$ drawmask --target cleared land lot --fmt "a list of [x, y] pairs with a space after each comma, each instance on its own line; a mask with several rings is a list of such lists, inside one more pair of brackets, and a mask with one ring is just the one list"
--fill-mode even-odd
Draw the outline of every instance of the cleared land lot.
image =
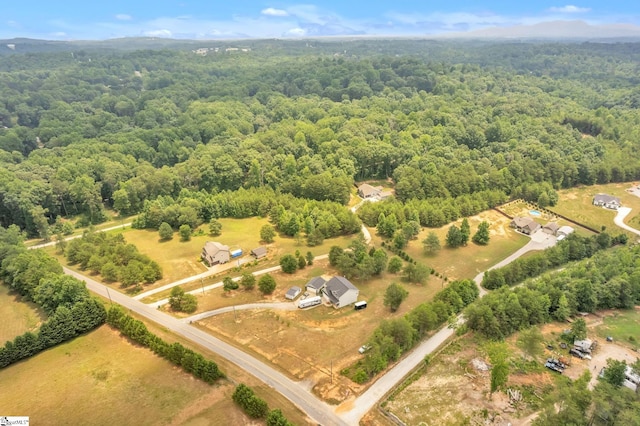
[[[416, 240], [411, 241], [405, 251], [416, 260], [426, 264], [451, 280], [462, 279], [473, 279], [477, 274], [486, 270], [511, 254], [529, 242], [528, 238], [513, 231], [509, 226], [509, 219], [497, 212], [490, 210], [481, 213], [468, 219], [471, 229], [471, 237], [476, 233], [479, 223], [485, 220], [490, 223], [490, 243], [486, 246], [479, 246], [470, 241], [467, 246], [454, 249], [446, 247], [446, 235], [450, 225], [435, 229], [423, 229]], [[422, 242], [430, 232], [434, 232], [438, 235], [442, 249], [435, 254], [424, 254]], [[454, 223], [460, 227], [462, 219]]]
[[[231, 312], [203, 320], [199, 323], [207, 330], [264, 359], [268, 360], [293, 378], [307, 380], [314, 391], [330, 401], [340, 401], [361, 388], [357, 385], [339, 374], [340, 370], [355, 362], [362, 355], [358, 353], [358, 348], [365, 343], [381, 320], [400, 317], [418, 304], [431, 299], [435, 293], [441, 289], [441, 282], [433, 276], [425, 286], [401, 283], [409, 292], [409, 296], [402, 304], [397, 312], [393, 314], [383, 304], [385, 288], [393, 281], [401, 282], [400, 276], [386, 274], [381, 277], [367, 281], [351, 280], [360, 289], [360, 299], [369, 301], [367, 309], [356, 311], [350, 306], [337, 310], [331, 307], [319, 306], [307, 310], [281, 311], [260, 310]], [[311, 278], [320, 274], [335, 275], [325, 259], [294, 275], [279, 273], [273, 274], [278, 286], [273, 295], [264, 297], [265, 301], [285, 301], [284, 294], [291, 285], [303, 286]], [[241, 289], [225, 297], [219, 288], [219, 294], [210, 296], [214, 299], [231, 299], [235, 305], [235, 299], [246, 299]], [[220, 302], [202, 300], [202, 306], [212, 306]], [[333, 384], [331, 384], [331, 369], [333, 369]]]
[[82, 424], [101, 425], [124, 424], [156, 425], [161, 424], [246, 424], [249, 420], [232, 402], [231, 397], [234, 387], [228, 381], [216, 386], [211, 386], [192, 377], [146, 349], [131, 344], [108, 326], [103, 326], [93, 332], [51, 349], [22, 362], [0, 370], [0, 380], [3, 384], [0, 394], [3, 408], [11, 407], [11, 413], [30, 416], [31, 421], [37, 424]]
[[0, 344], [4, 344], [5, 341], [10, 340], [28, 331], [35, 331], [46, 318], [36, 305], [32, 303], [22, 302], [20, 296], [14, 293], [10, 293], [8, 286], [0, 283]]
[[[593, 197], [599, 193], [603, 193], [619, 197], [623, 206], [633, 208], [631, 213], [624, 222], [631, 226], [636, 226], [640, 225], [640, 197], [634, 195], [627, 190], [638, 184], [634, 183], [616, 183], [614, 184], [587, 186], [559, 191], [559, 200], [557, 205], [549, 209], [553, 211], [573, 219], [580, 223], [599, 229], [604, 225], [612, 234], [625, 233], [627, 232], [615, 226], [613, 220], [616, 215], [616, 211], [592, 205]], [[630, 237], [636, 238], [636, 236], [628, 233]]]

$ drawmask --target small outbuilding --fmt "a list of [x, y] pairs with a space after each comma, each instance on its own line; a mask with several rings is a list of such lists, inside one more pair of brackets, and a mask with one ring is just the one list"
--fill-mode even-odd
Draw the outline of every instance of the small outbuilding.
[[266, 256], [267, 255], [267, 251], [266, 247], [262, 246], [259, 247], [251, 250], [250, 254], [256, 259], [260, 259]]
[[230, 254], [229, 247], [220, 243], [210, 241], [205, 243], [205, 245], [201, 254], [202, 259], [210, 266], [218, 264], [222, 264], [228, 262], [230, 258]]
[[297, 286], [293, 286], [287, 291], [285, 295], [286, 299], [293, 300], [301, 293], [301, 288]]
[[567, 237], [569, 235], [574, 232], [574, 228], [566, 225], [559, 228], [556, 233], [557, 236], [557, 240], [560, 241]]
[[340, 276], [332, 278], [327, 282], [323, 291], [324, 295], [335, 308], [340, 308], [355, 303], [357, 300], [359, 295], [359, 291], [349, 280], [344, 277], [338, 277]]
[[305, 287], [307, 292], [308, 292], [313, 295], [321, 295], [326, 283], [325, 279], [321, 277], [316, 277], [314, 278], [313, 278], [307, 283]]
[[556, 235], [557, 232], [560, 227], [559, 226], [556, 222], [549, 222], [542, 227], [542, 231], [550, 235]]

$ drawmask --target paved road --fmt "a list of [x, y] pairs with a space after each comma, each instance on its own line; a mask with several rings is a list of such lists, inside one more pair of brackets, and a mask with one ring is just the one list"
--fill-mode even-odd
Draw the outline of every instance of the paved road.
[[[131, 226], [131, 222], [122, 224], [102, 229], [97, 229], [98, 232], [104, 232], [113, 230], [118, 229], [123, 229], [127, 227], [127, 226]], [[58, 242], [52, 241], [50, 242], [27, 247], [29, 249], [35, 249], [48, 247], [53, 246]], [[63, 241], [68, 241], [82, 237], [82, 234], [66, 237]]]
[[[395, 387], [402, 380], [421, 363], [427, 355], [432, 353], [454, 334], [455, 330], [445, 326], [430, 338], [421, 343], [415, 348], [396, 365], [381, 377], [362, 394], [355, 399], [346, 401], [338, 407], [337, 411], [341, 414], [342, 418], [350, 424], [357, 424], [361, 418], [374, 407], [376, 403]], [[531, 236], [531, 241], [514, 253], [489, 269], [499, 268], [511, 262], [529, 251], [540, 250], [553, 246], [556, 242], [556, 238], [540, 231]], [[480, 298], [488, 292], [480, 286], [484, 273], [479, 273], [474, 280], [480, 288]], [[458, 325], [464, 322], [462, 316], [458, 316]]]
[[183, 322], [190, 323], [194, 321], [197, 321], [217, 315], [238, 310], [263, 309], [285, 310], [289, 311], [298, 310], [297, 305], [293, 302], [280, 302], [276, 303], [254, 303], [239, 305], [225, 307], [201, 313], [182, 319]]
[[86, 282], [88, 289], [154, 322], [191, 341], [216, 353], [253, 375], [283, 395], [319, 424], [326, 426], [333, 425], [348, 425], [335, 414], [330, 406], [319, 400], [302, 386], [288, 378], [268, 365], [263, 363], [240, 350], [192, 326], [116, 291], [109, 291], [106, 286], [67, 268], [63, 267], [64, 272]]
[[630, 213], [632, 209], [628, 207], [620, 207], [617, 212], [617, 214], [614, 219], [614, 223], [619, 227], [640, 236], [640, 231], [625, 224], [624, 220], [629, 213]]

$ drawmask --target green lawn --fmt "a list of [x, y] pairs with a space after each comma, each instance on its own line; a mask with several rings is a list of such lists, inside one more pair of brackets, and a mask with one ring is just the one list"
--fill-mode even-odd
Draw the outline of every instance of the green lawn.
[[[630, 183], [616, 183], [614, 184], [586, 186], [565, 190], [559, 191], [559, 199], [558, 204], [549, 209], [598, 230], [604, 226], [614, 234], [623, 233], [627, 233], [614, 224], [613, 220], [616, 215], [616, 211], [594, 206], [592, 202], [594, 195], [600, 193], [604, 193], [615, 196], [620, 198], [623, 206], [632, 208], [632, 212], [627, 217], [625, 221], [629, 225], [638, 227], [640, 224], [640, 198], [626, 191], [633, 185]], [[635, 239], [635, 235], [628, 233], [627, 234]]]
[[[467, 246], [454, 249], [446, 247], [446, 235], [450, 225], [435, 229], [423, 229], [416, 240], [411, 241], [405, 251], [416, 260], [426, 264], [451, 280], [460, 279], [473, 279], [477, 274], [486, 270], [511, 254], [526, 244], [530, 239], [515, 232], [509, 227], [509, 220], [495, 211], [486, 211], [476, 216], [468, 218], [471, 229], [471, 237], [476, 232], [478, 224], [484, 220], [490, 222], [490, 243], [486, 246], [479, 246], [470, 241]], [[438, 235], [442, 249], [434, 254], [424, 254], [422, 242], [430, 232], [434, 232]], [[461, 221], [457, 221], [455, 225], [460, 226]]]
[[42, 321], [46, 320], [45, 316], [35, 304], [22, 302], [20, 296], [14, 293], [10, 293], [9, 287], [0, 283], [0, 345], [4, 344], [5, 341], [10, 340], [28, 331], [33, 331], [37, 329]]
[[176, 424], [245, 424], [248, 420], [233, 403], [230, 398], [234, 386], [226, 381], [213, 387], [194, 378], [146, 349], [131, 344], [108, 326], [103, 326], [95, 331], [53, 348], [22, 362], [0, 370], [0, 402], [4, 409], [10, 408], [10, 414], [29, 416], [33, 424], [111, 425], [116, 424], [147, 425]]
[[613, 337], [614, 341], [620, 344], [628, 346], [634, 349], [640, 348], [640, 311], [637, 309], [633, 310], [620, 310], [614, 311], [612, 315], [609, 315], [603, 318], [603, 324], [596, 327], [596, 331], [603, 340], [608, 336]]
[[[204, 264], [199, 260], [204, 244], [208, 241], [217, 241], [228, 246], [232, 249], [241, 248], [244, 252], [243, 256], [250, 259], [250, 250], [261, 245], [259, 234], [260, 228], [269, 222], [267, 218], [256, 218], [242, 219], [219, 219], [223, 226], [221, 235], [217, 237], [207, 235], [207, 224], [200, 227], [205, 233], [201, 235], [194, 235], [190, 241], [182, 242], [176, 232], [172, 240], [161, 242], [157, 231], [128, 229], [124, 231], [125, 239], [136, 246], [140, 252], [144, 253], [161, 265], [164, 275], [163, 279], [152, 285], [144, 288], [153, 288], [206, 271]], [[281, 256], [289, 253], [293, 254], [298, 249], [303, 256], [310, 250], [315, 256], [328, 253], [331, 246], [336, 245], [346, 248], [355, 236], [344, 236], [325, 240], [321, 246], [307, 247], [305, 243], [298, 244], [294, 238], [285, 237], [277, 235], [272, 243], [267, 245], [268, 251], [267, 259], [263, 259], [256, 265], [248, 265], [244, 270], [254, 271], [277, 265]], [[205, 279], [204, 285], [220, 281], [227, 273]], [[196, 288], [202, 284], [198, 282], [193, 284], [190, 288]], [[241, 274], [231, 271], [233, 277]]]

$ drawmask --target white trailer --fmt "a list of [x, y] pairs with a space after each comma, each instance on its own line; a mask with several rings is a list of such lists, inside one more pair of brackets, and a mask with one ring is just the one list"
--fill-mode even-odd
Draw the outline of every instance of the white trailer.
[[301, 300], [298, 304], [298, 306], [300, 309], [309, 307], [321, 304], [322, 300], [320, 296], [313, 296], [306, 299]]

